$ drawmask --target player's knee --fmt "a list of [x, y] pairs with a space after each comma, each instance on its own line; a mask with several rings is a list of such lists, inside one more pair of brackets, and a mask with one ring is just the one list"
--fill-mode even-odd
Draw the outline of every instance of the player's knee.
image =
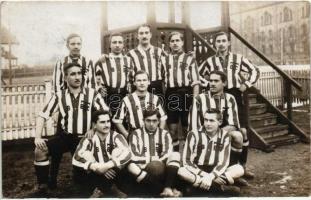
[[167, 163], [168, 166], [173, 166], [180, 167], [180, 161], [181, 157], [179, 152], [172, 152], [168, 158]]
[[177, 172], [180, 177], [185, 178], [186, 178], [189, 172], [188, 171], [186, 168], [187, 167], [181, 167], [177, 170], [179, 171]]
[[36, 147], [35, 150], [35, 159], [36, 161], [40, 161], [48, 159], [48, 150], [43, 150]]
[[230, 132], [231, 138], [231, 145], [236, 148], [242, 148], [243, 142], [243, 136], [241, 132], [237, 131], [232, 131]]

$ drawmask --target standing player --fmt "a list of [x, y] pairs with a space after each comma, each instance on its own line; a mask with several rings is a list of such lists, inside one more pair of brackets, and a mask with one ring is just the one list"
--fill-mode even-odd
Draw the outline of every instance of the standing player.
[[[227, 81], [226, 76], [223, 72], [219, 71], [211, 71], [209, 80], [210, 86], [210, 90], [197, 96], [194, 101], [191, 110], [189, 117], [190, 124], [189, 125], [189, 130], [198, 131], [204, 122], [204, 114], [207, 110], [211, 109], [215, 109], [219, 110], [222, 114], [223, 118], [221, 128], [225, 130], [230, 134], [231, 138], [231, 145], [230, 166], [238, 163], [243, 160], [241, 155], [243, 143], [243, 139], [244, 137], [244, 142], [248, 142], [246, 132], [245, 130], [240, 128], [238, 113], [238, 108], [234, 96], [228, 93], [223, 92]], [[247, 183], [244, 179], [240, 178], [236, 182], [241, 185], [246, 185]], [[244, 167], [246, 163], [241, 162]]]
[[221, 192], [230, 193], [235, 195], [239, 194], [240, 189], [235, 186], [227, 186], [234, 183], [234, 178], [242, 176], [244, 172], [243, 167], [237, 164], [229, 167], [230, 147], [230, 136], [226, 130], [220, 128], [222, 121], [222, 115], [219, 110], [211, 109], [204, 112], [204, 126], [198, 130], [189, 131], [186, 141], [183, 153], [183, 167], [179, 169], [178, 174], [185, 180], [191, 183], [192, 186], [202, 190], [193, 191], [206, 193], [206, 191]]
[[[164, 58], [163, 62], [164, 66], [166, 91], [165, 97], [166, 101], [166, 109], [168, 116], [168, 127], [172, 136], [173, 140], [174, 150], [178, 150], [179, 146], [179, 140], [184, 141], [187, 133], [188, 121], [188, 117], [189, 109], [191, 105], [193, 100], [193, 96], [197, 96], [199, 92], [199, 86], [200, 82], [199, 77], [197, 64], [193, 56], [185, 53], [183, 49], [184, 42], [182, 33], [176, 32], [172, 32], [169, 36], [169, 41], [171, 52], [169, 55]], [[178, 129], [179, 119], [181, 119], [182, 129], [183, 133], [178, 136]]]
[[[128, 138], [130, 132], [139, 128], [143, 127], [144, 123], [143, 111], [147, 108], [151, 107], [158, 110], [161, 116], [160, 123], [160, 128], [164, 128], [167, 117], [164, 111], [160, 100], [158, 96], [151, 93], [147, 91], [147, 89], [150, 83], [148, 74], [144, 71], [137, 71], [134, 77], [134, 86], [137, 88], [134, 92], [126, 96], [123, 100], [120, 108], [114, 116], [113, 121], [120, 132], [127, 138]], [[128, 131], [122, 124], [126, 118], [128, 125]]]
[[64, 77], [64, 66], [69, 63], [75, 63], [79, 64], [82, 68], [82, 87], [95, 88], [95, 73], [93, 68], [93, 64], [91, 60], [89, 60], [80, 54], [80, 52], [82, 45], [82, 39], [80, 35], [73, 33], [68, 36], [66, 40], [67, 44], [66, 45], [69, 52], [69, 55], [68, 55], [57, 61], [53, 74], [53, 83], [54, 91], [57, 92], [67, 88], [67, 86]]
[[[243, 128], [245, 127], [244, 110], [243, 100], [242, 96], [244, 91], [248, 88], [252, 87], [256, 83], [258, 79], [260, 74], [258, 68], [255, 66], [247, 59], [241, 55], [237, 54], [234, 54], [229, 51], [230, 43], [228, 36], [225, 32], [220, 32], [215, 35], [214, 42], [215, 47], [217, 51], [216, 55], [208, 58], [200, 67], [200, 73], [203, 77], [210, 72], [215, 71], [223, 71], [227, 76], [227, 86], [225, 91], [231, 94], [235, 97], [238, 107], [240, 124]], [[246, 160], [248, 152], [248, 142], [243, 144], [242, 156], [245, 160], [241, 161], [246, 163]], [[245, 176], [252, 178], [254, 177], [254, 174], [246, 170]], [[247, 80], [243, 78], [242, 73], [245, 72], [249, 74], [249, 79]]]
[[[102, 111], [95, 111], [92, 117], [92, 121], [95, 125], [94, 126], [95, 133], [91, 139], [84, 137], [80, 142], [73, 157], [72, 164], [86, 171], [79, 178], [80, 182], [88, 188], [90, 187], [92, 190], [97, 187], [100, 190], [105, 194], [113, 192], [112, 185], [117, 183], [117, 178], [119, 181], [120, 170], [124, 168], [131, 158], [131, 153], [125, 138], [120, 134], [111, 130], [110, 112], [101, 110]], [[117, 197], [126, 197], [123, 192], [123, 196], [120, 190]]]
[[137, 182], [140, 183], [139, 188], [144, 191], [144, 189], [151, 192], [154, 195], [159, 195], [163, 197], [178, 197], [182, 194], [175, 188], [176, 184], [175, 180], [177, 176], [177, 172], [180, 165], [180, 154], [177, 152], [173, 152], [172, 141], [170, 134], [166, 131], [158, 127], [161, 116], [157, 110], [152, 108], [144, 111], [144, 127], [136, 130], [129, 136], [129, 143], [133, 156], [132, 161], [128, 166], [129, 171], [135, 176]]
[[[59, 163], [61, 160], [62, 154], [69, 151], [73, 154], [81, 138], [91, 127], [91, 114], [92, 110], [107, 110], [109, 109], [100, 95], [96, 93], [94, 89], [88, 88], [81, 88], [82, 78], [81, 66], [76, 63], [69, 63], [64, 68], [64, 78], [68, 86], [68, 88], [58, 92], [52, 96], [48, 103], [40, 113], [36, 123], [36, 136], [34, 141], [35, 145], [35, 159], [34, 163], [39, 186], [39, 192], [46, 193], [48, 181], [50, 182], [52, 186], [56, 187], [58, 170]], [[58, 131], [55, 136], [48, 140], [41, 137], [45, 121], [56, 111], [59, 111], [59, 116], [61, 128]], [[49, 178], [49, 156], [51, 156], [54, 161], [57, 159], [58, 163], [53, 163], [58, 166], [50, 170], [54, 170]]]
[[132, 78], [131, 72], [133, 68], [133, 64], [130, 57], [123, 55], [122, 52], [124, 48], [124, 39], [121, 33], [115, 33], [110, 36], [110, 47], [111, 51], [108, 55], [104, 55], [95, 65], [96, 75], [101, 73], [103, 87], [106, 87], [107, 90], [106, 101], [113, 115], [119, 107], [121, 100], [125, 97], [128, 92], [131, 92], [130, 89]]
[[152, 45], [151, 45], [150, 41], [152, 36], [151, 30], [149, 25], [145, 24], [139, 26], [137, 32], [138, 36], [137, 37], [139, 42], [138, 46], [134, 49], [130, 50], [128, 54], [132, 59], [134, 63], [134, 69], [135, 73], [140, 70], [146, 71], [150, 78], [150, 86], [148, 87], [148, 91], [154, 94], [163, 95], [162, 82], [163, 78], [162, 77], [163, 71], [161, 61], [161, 57], [165, 55], [164, 51], [161, 49]]

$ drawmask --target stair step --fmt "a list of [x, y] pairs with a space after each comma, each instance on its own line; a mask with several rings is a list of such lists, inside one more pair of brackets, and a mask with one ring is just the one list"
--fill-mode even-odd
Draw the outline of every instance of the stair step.
[[258, 134], [265, 139], [265, 140], [270, 138], [279, 136], [288, 134], [288, 125], [284, 124], [275, 124], [277, 125], [273, 125], [260, 128], [255, 129]]
[[277, 122], [277, 116], [275, 114], [271, 113], [263, 113], [265, 114], [255, 115], [250, 116], [250, 122], [253, 128], [257, 128], [271, 125], [275, 125]]
[[253, 104], [257, 103], [257, 95], [255, 94], [248, 94], [249, 102], [249, 104]]
[[288, 134], [280, 136], [267, 139], [266, 142], [273, 147], [279, 146], [283, 145], [292, 144], [299, 142], [300, 138], [296, 135], [292, 134]]
[[255, 104], [250, 104], [250, 108], [249, 113], [251, 115], [256, 115], [265, 113], [267, 111], [267, 107], [266, 104], [258, 103], [253, 103]]

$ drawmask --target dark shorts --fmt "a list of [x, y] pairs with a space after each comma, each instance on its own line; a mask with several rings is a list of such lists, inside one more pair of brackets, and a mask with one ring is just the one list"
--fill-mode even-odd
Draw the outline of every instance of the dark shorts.
[[78, 137], [78, 135], [72, 134], [68, 134], [61, 131], [51, 138], [46, 142], [48, 148], [49, 154], [49, 155], [54, 156], [59, 156], [66, 152], [71, 152], [72, 156], [73, 155], [80, 141], [81, 137]]
[[149, 86], [148, 88], [148, 92], [152, 93], [159, 96], [163, 96], [164, 92], [163, 94], [163, 81], [159, 80], [160, 81], [151, 81]]
[[184, 87], [180, 88], [167, 88], [165, 98], [166, 102], [166, 111], [168, 116], [167, 123], [170, 124], [177, 124], [179, 123], [179, 119], [181, 119], [181, 123], [184, 127], [188, 126], [188, 116], [190, 108], [192, 104], [193, 99], [192, 92], [192, 88], [190, 87]]
[[126, 88], [118, 88], [120, 89], [115, 88], [107, 87], [107, 96], [105, 97], [105, 101], [107, 105], [112, 113], [114, 115], [116, 111], [120, 108], [122, 99], [127, 95], [127, 91]]
[[237, 88], [233, 88], [229, 89], [225, 88], [225, 92], [226, 92], [234, 96], [238, 107], [238, 112], [240, 125], [241, 127], [245, 127], [244, 110], [244, 106], [242, 94], [244, 94]]

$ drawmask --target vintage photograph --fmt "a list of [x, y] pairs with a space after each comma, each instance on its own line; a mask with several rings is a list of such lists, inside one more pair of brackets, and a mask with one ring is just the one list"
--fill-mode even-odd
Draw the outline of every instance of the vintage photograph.
[[1, 79], [1, 190], [3, 198], [155, 198], [227, 197], [309, 197], [311, 193], [310, 142], [310, 3], [305, 1], [89, 1], [1, 1], [0, 5]]

